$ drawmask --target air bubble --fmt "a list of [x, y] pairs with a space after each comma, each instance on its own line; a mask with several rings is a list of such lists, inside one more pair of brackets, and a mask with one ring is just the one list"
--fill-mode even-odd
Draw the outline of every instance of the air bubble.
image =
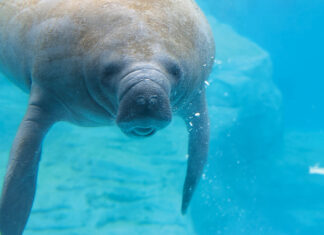
[[206, 174], [202, 174], [202, 179], [205, 180], [206, 178]]

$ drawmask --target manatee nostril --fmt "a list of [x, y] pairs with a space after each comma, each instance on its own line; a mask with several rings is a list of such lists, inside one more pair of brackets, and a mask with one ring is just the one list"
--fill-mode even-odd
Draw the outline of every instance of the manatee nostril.
[[158, 98], [157, 95], [154, 95], [150, 97], [149, 100], [149, 105], [154, 105], [158, 102]]
[[145, 102], [145, 97], [143, 96], [138, 96], [136, 100], [136, 103], [139, 105], [145, 105], [146, 101]]

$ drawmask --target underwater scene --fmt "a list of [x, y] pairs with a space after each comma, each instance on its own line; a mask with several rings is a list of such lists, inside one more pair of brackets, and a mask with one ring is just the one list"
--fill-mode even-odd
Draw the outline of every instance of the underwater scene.
[[[187, 171], [189, 139], [185, 123], [175, 115], [170, 124], [148, 138], [130, 138], [116, 125], [93, 127], [82, 127], [66, 122], [58, 122], [51, 128], [43, 142], [34, 203], [23, 234], [28, 235], [310, 235], [322, 235], [324, 231], [324, 74], [323, 66], [324, 42], [324, 0], [197, 0], [211, 27], [215, 41], [216, 51], [211, 72], [204, 84], [210, 122], [210, 138], [208, 159], [186, 213], [181, 213], [183, 186]], [[10, 81], [4, 74], [0, 76], [0, 185], [2, 185], [6, 174], [11, 146], [27, 108], [29, 96]], [[0, 231], [0, 235], [20, 235], [7, 233]], [[198, 112], [194, 116], [204, 115]]]

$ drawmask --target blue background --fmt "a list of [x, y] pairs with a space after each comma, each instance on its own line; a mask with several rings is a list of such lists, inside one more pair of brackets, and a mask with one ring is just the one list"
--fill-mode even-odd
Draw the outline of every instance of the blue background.
[[[47, 235], [122, 234], [179, 235], [191, 229], [191, 221], [197, 235], [309, 235], [321, 235], [324, 230], [324, 175], [309, 175], [309, 167], [324, 166], [324, 65], [324, 0], [198, 0], [199, 4], [207, 15], [231, 26], [240, 36], [236, 35], [225, 26], [223, 30], [233, 36], [228, 45], [233, 45], [236, 39], [252, 50], [251, 55], [257, 56], [262, 50], [248, 44], [254, 42], [270, 54], [273, 67], [272, 78], [282, 94], [283, 109], [262, 111], [262, 101], [255, 100], [265, 94], [267, 101], [275, 103], [279, 100], [275, 88], [267, 83], [255, 82], [256, 78], [227, 76], [220, 82], [217, 65], [211, 77], [208, 98], [212, 123], [210, 161], [190, 208], [188, 216], [184, 217], [180, 214], [181, 192], [186, 163], [186, 132], [182, 122], [176, 119], [173, 124], [153, 137], [143, 141], [128, 139], [116, 127], [94, 128], [87, 129], [61, 123], [54, 127], [46, 139], [40, 170], [39, 185], [32, 214], [25, 235]], [[5, 79], [0, 76], [0, 172], [2, 181], [12, 140], [25, 110], [28, 97]], [[277, 119], [280, 111], [284, 113], [284, 132]], [[236, 123], [227, 121], [237, 112], [241, 119]], [[228, 54], [235, 57], [236, 48]], [[230, 107], [217, 107], [217, 102]], [[249, 42], [244, 41], [242, 37], [248, 38]], [[236, 72], [232, 65], [226, 64]], [[219, 48], [225, 55], [224, 48]], [[217, 39], [224, 42], [228, 39]], [[226, 92], [229, 96], [224, 98]]]
[[320, 0], [228, 0], [218, 0], [216, 1], [198, 1], [202, 6], [205, 12], [209, 12], [221, 21], [230, 24], [236, 31], [252, 40], [269, 52], [273, 62], [273, 77], [283, 94], [284, 99], [286, 122], [286, 127], [315, 128], [324, 128], [324, 96], [323, 92], [324, 88], [324, 29], [324, 1]]

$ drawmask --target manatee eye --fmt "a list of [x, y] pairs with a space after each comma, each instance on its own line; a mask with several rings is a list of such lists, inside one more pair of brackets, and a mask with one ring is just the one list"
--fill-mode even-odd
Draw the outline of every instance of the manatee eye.
[[163, 64], [166, 71], [169, 75], [173, 78], [174, 82], [178, 82], [181, 78], [183, 76], [183, 72], [180, 66], [174, 59], [165, 57], [162, 57], [159, 62]]
[[105, 64], [102, 70], [101, 81], [101, 83], [106, 87], [113, 87], [115, 82], [114, 82], [115, 80], [121, 72], [124, 67], [124, 63], [117, 61], [113, 62], [111, 62], [106, 65]]
[[177, 81], [181, 78], [182, 74], [182, 72], [180, 66], [178, 64], [171, 62], [170, 61], [167, 65], [167, 70], [175, 79]]
[[117, 74], [121, 71], [123, 67], [123, 63], [119, 62], [113, 62], [111, 63], [110, 63], [104, 67], [104, 69], [103, 73], [104, 77], [108, 78], [112, 77]]

